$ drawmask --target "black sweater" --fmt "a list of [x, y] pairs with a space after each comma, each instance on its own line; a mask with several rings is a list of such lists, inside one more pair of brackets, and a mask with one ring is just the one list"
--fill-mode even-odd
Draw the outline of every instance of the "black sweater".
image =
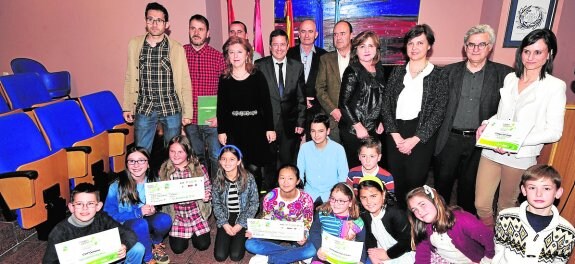
[[69, 223], [67, 218], [56, 225], [49, 235], [47, 246], [42, 263], [45, 264], [59, 263], [55, 247], [56, 244], [107, 230], [118, 227], [121, 243], [126, 246], [127, 251], [138, 242], [136, 235], [129, 229], [121, 225], [106, 214], [102, 212], [97, 212], [92, 223], [85, 227], [77, 227]]
[[[405, 253], [411, 251], [411, 236], [410, 232], [411, 226], [408, 221], [407, 216], [404, 211], [394, 206], [388, 205], [385, 210], [385, 214], [381, 220], [385, 229], [397, 242], [395, 245], [387, 249], [387, 253], [390, 259], [394, 259], [399, 257]], [[368, 212], [363, 212], [361, 216], [364, 222], [366, 232], [365, 249], [377, 248], [377, 241], [374, 235], [371, 227], [372, 223], [372, 215]]]

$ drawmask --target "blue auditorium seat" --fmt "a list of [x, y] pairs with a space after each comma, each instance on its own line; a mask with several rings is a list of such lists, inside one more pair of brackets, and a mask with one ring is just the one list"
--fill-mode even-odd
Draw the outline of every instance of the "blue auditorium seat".
[[89, 151], [83, 153], [79, 151], [68, 154], [68, 170], [71, 178], [70, 182], [72, 190], [78, 184], [84, 182], [95, 184], [101, 190], [101, 196], [105, 197], [109, 182], [108, 175], [109, 171], [108, 148], [108, 134], [106, 131], [99, 133], [93, 132], [84, 113], [77, 102], [73, 100], [65, 100], [34, 109], [33, 112], [37, 119], [40, 130], [47, 138], [48, 144], [52, 150], [57, 150], [70, 147], [89, 147]]
[[38, 74], [32, 73], [24, 73], [20, 74], [0, 76], [0, 84], [2, 87], [6, 96], [6, 99], [11, 109], [22, 109], [29, 108], [45, 103], [51, 102], [52, 98], [46, 89]]
[[71, 90], [71, 79], [69, 71], [52, 72], [48, 72], [46, 68], [40, 63], [32, 59], [26, 58], [16, 58], [11, 61], [11, 66], [12, 70], [15, 74], [20, 73], [37, 73], [44, 84], [49, 93], [52, 98], [57, 98], [64, 97], [69, 95]]
[[123, 115], [123, 111], [120, 104], [113, 93], [109, 91], [103, 91], [79, 97], [78, 100], [85, 112], [89, 122], [90, 122], [94, 132], [98, 134], [108, 130], [109, 134], [109, 144], [110, 164], [112, 172], [119, 173], [125, 169], [125, 151], [129, 145], [133, 144], [134, 140], [134, 133], [133, 126], [124, 122]]
[[45, 139], [32, 119], [25, 113], [14, 113], [0, 117], [0, 166], [0, 192], [10, 210], [16, 210], [18, 223], [22, 228], [27, 229], [40, 226], [45, 231], [38, 230], [38, 234], [41, 239], [46, 239], [51, 228], [65, 217], [66, 205], [69, 200], [69, 187], [66, 154], [66, 150], [51, 151], [46, 143]]

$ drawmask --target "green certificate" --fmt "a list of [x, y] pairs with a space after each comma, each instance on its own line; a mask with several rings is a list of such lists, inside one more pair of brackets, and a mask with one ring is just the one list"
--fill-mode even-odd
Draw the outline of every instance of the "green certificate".
[[198, 125], [209, 125], [208, 119], [216, 117], [217, 101], [217, 96], [198, 96], [198, 114], [197, 112], [198, 118]]
[[96, 264], [105, 264], [114, 262], [119, 260], [118, 253], [121, 247], [121, 243], [118, 228], [114, 228], [105, 231], [56, 244], [55, 246], [59, 261], [62, 264], [75, 264], [79, 263]]
[[506, 120], [490, 120], [488, 124], [475, 145], [484, 148], [495, 149], [500, 148], [507, 152], [513, 153], [517, 153], [520, 149], [525, 139], [534, 125]]

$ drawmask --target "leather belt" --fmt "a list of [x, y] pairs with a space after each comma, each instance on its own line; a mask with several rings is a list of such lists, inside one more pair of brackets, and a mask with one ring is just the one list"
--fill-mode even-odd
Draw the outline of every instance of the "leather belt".
[[469, 129], [463, 130], [452, 128], [451, 130], [451, 134], [452, 133], [464, 136], [475, 136], [476, 134], [476, 129]]

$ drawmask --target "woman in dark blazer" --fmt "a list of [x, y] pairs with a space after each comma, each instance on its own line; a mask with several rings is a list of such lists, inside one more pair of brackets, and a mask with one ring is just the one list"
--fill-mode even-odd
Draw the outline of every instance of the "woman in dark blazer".
[[429, 62], [428, 57], [435, 39], [433, 32], [427, 24], [414, 26], [404, 37], [404, 51], [408, 60], [407, 64], [395, 67], [392, 72], [387, 84], [384, 94], [384, 105], [383, 118], [386, 135], [386, 150], [389, 171], [394, 175], [395, 189], [400, 207], [406, 207], [405, 196], [408, 191], [425, 184], [429, 167], [434, 151], [436, 139], [436, 133], [444, 118], [448, 97], [448, 89], [446, 79], [443, 75], [441, 69]]

